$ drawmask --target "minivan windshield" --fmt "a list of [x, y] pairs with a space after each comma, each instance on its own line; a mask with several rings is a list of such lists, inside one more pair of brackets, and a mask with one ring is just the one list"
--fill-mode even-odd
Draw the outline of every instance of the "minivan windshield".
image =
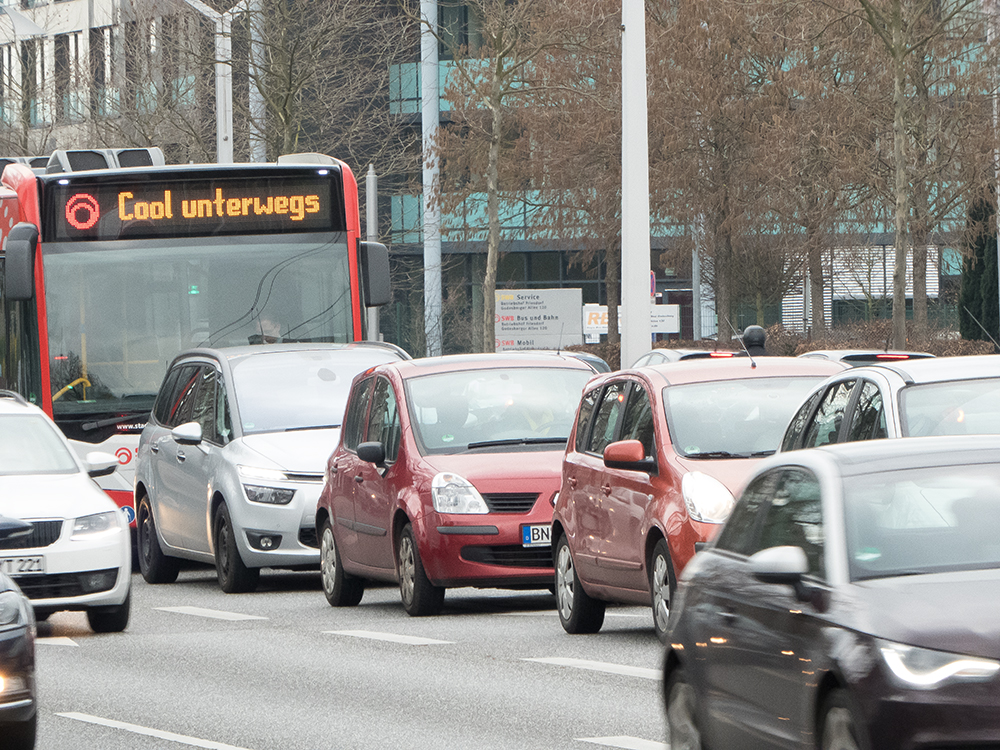
[[721, 380], [666, 387], [663, 392], [664, 407], [672, 444], [680, 455], [693, 458], [746, 458], [771, 454], [777, 450], [786, 427], [796, 409], [820, 379], [816, 377], [755, 377], [751, 378]]

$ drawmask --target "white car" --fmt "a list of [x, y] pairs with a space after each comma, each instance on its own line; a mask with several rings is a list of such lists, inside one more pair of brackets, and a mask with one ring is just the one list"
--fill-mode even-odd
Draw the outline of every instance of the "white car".
[[219, 586], [228, 594], [255, 590], [261, 568], [319, 568], [320, 555], [315, 526], [316, 505], [323, 483], [326, 460], [337, 446], [347, 398], [354, 376], [377, 364], [410, 357], [396, 346], [374, 342], [347, 343], [280, 343], [218, 349], [193, 349], [177, 356], [168, 370], [138, 445], [134, 495], [140, 572], [148, 583], [169, 583], [176, 580], [181, 559], [216, 564]]
[[128, 625], [130, 609], [131, 544], [127, 521], [114, 502], [92, 479], [112, 473], [119, 463], [114, 455], [93, 452], [82, 462], [54, 423], [42, 411], [11, 391], [0, 391], [0, 515], [31, 522], [31, 533], [0, 540], [0, 570], [13, 578], [32, 603], [38, 620], [60, 610], [86, 611], [90, 627], [96, 632], [122, 632]]

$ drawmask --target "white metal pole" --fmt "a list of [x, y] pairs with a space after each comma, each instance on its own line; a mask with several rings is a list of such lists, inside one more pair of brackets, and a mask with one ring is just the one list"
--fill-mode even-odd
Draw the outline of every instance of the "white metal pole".
[[439, 180], [439, 162], [434, 150], [437, 142], [439, 117], [437, 17], [438, 11], [437, 0], [421, 0], [421, 14], [423, 21], [421, 36], [421, 74], [424, 212], [423, 217], [424, 263], [424, 324], [427, 356], [436, 356], [442, 353], [442, 335], [441, 316], [442, 306], [440, 209], [436, 198]]
[[216, 21], [216, 97], [217, 119], [217, 163], [233, 163], [232, 71], [231, 32], [231, 16], [227, 13], [220, 16]]
[[627, 367], [651, 347], [651, 303], [648, 291], [650, 272], [650, 244], [647, 101], [645, 20], [645, 0], [622, 0], [622, 173], [621, 366]]
[[251, 0], [248, 9], [248, 16], [251, 40], [249, 101], [250, 117], [250, 157], [253, 162], [267, 162], [266, 135], [266, 106], [262, 90], [262, 85], [265, 51], [261, 33], [261, 25], [264, 19], [260, 0]]
[[[377, 202], [378, 198], [377, 177], [373, 164], [370, 163], [366, 177], [366, 235], [368, 241], [376, 242], [378, 238], [377, 226], [378, 220], [378, 207]], [[380, 331], [379, 307], [369, 307], [367, 311], [367, 339], [375, 341], [383, 340]]]

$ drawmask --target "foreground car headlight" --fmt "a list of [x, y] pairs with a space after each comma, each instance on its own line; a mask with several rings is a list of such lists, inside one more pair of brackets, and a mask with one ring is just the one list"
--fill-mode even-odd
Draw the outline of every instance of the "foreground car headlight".
[[443, 472], [438, 474], [433, 478], [431, 491], [434, 509], [441, 513], [468, 514], [485, 514], [489, 512], [485, 501], [473, 485], [461, 476], [448, 472]]
[[295, 494], [295, 490], [291, 489], [254, 485], [243, 484], [243, 487], [248, 499], [253, 502], [277, 505], [287, 505]]
[[892, 675], [905, 687], [919, 689], [934, 689], [949, 683], [962, 682], [979, 682], [986, 681], [994, 677], [1000, 669], [1000, 662], [994, 660], [915, 647], [882, 640], [878, 640], [878, 645], [881, 656]]
[[91, 538], [97, 535], [119, 531], [119, 512], [112, 511], [80, 517], [75, 520], [71, 539]]
[[710, 476], [701, 472], [689, 472], [682, 477], [682, 494], [688, 511], [692, 519], [700, 522], [720, 524], [726, 520], [731, 512], [735, 502], [733, 495], [722, 483]]
[[6, 591], [0, 594], [0, 630], [30, 625], [32, 620], [32, 614], [28, 611], [23, 598], [14, 591]]

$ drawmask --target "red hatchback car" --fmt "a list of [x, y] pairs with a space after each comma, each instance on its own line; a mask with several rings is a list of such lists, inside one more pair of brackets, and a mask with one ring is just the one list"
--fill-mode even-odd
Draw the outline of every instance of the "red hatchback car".
[[326, 481], [316, 511], [324, 593], [331, 606], [353, 606], [361, 601], [366, 580], [399, 582], [404, 609], [413, 616], [439, 613], [447, 587], [548, 588], [553, 580], [550, 534], [554, 497], [559, 487], [562, 458], [580, 395], [594, 371], [577, 358], [547, 355], [515, 357], [500, 355], [458, 355], [382, 364], [354, 378], [339, 446], [328, 461]]
[[739, 358], [676, 362], [611, 373], [594, 379], [585, 390], [564, 460], [562, 484], [554, 512], [552, 532], [558, 614], [567, 633], [597, 632], [603, 623], [606, 602], [652, 604], [656, 634], [665, 637], [670, 601], [680, 572], [695, 553], [697, 545], [711, 540], [733, 507], [734, 496], [760, 459], [775, 452], [790, 418], [802, 400], [819, 382], [847, 366], [837, 362], [786, 357]]

